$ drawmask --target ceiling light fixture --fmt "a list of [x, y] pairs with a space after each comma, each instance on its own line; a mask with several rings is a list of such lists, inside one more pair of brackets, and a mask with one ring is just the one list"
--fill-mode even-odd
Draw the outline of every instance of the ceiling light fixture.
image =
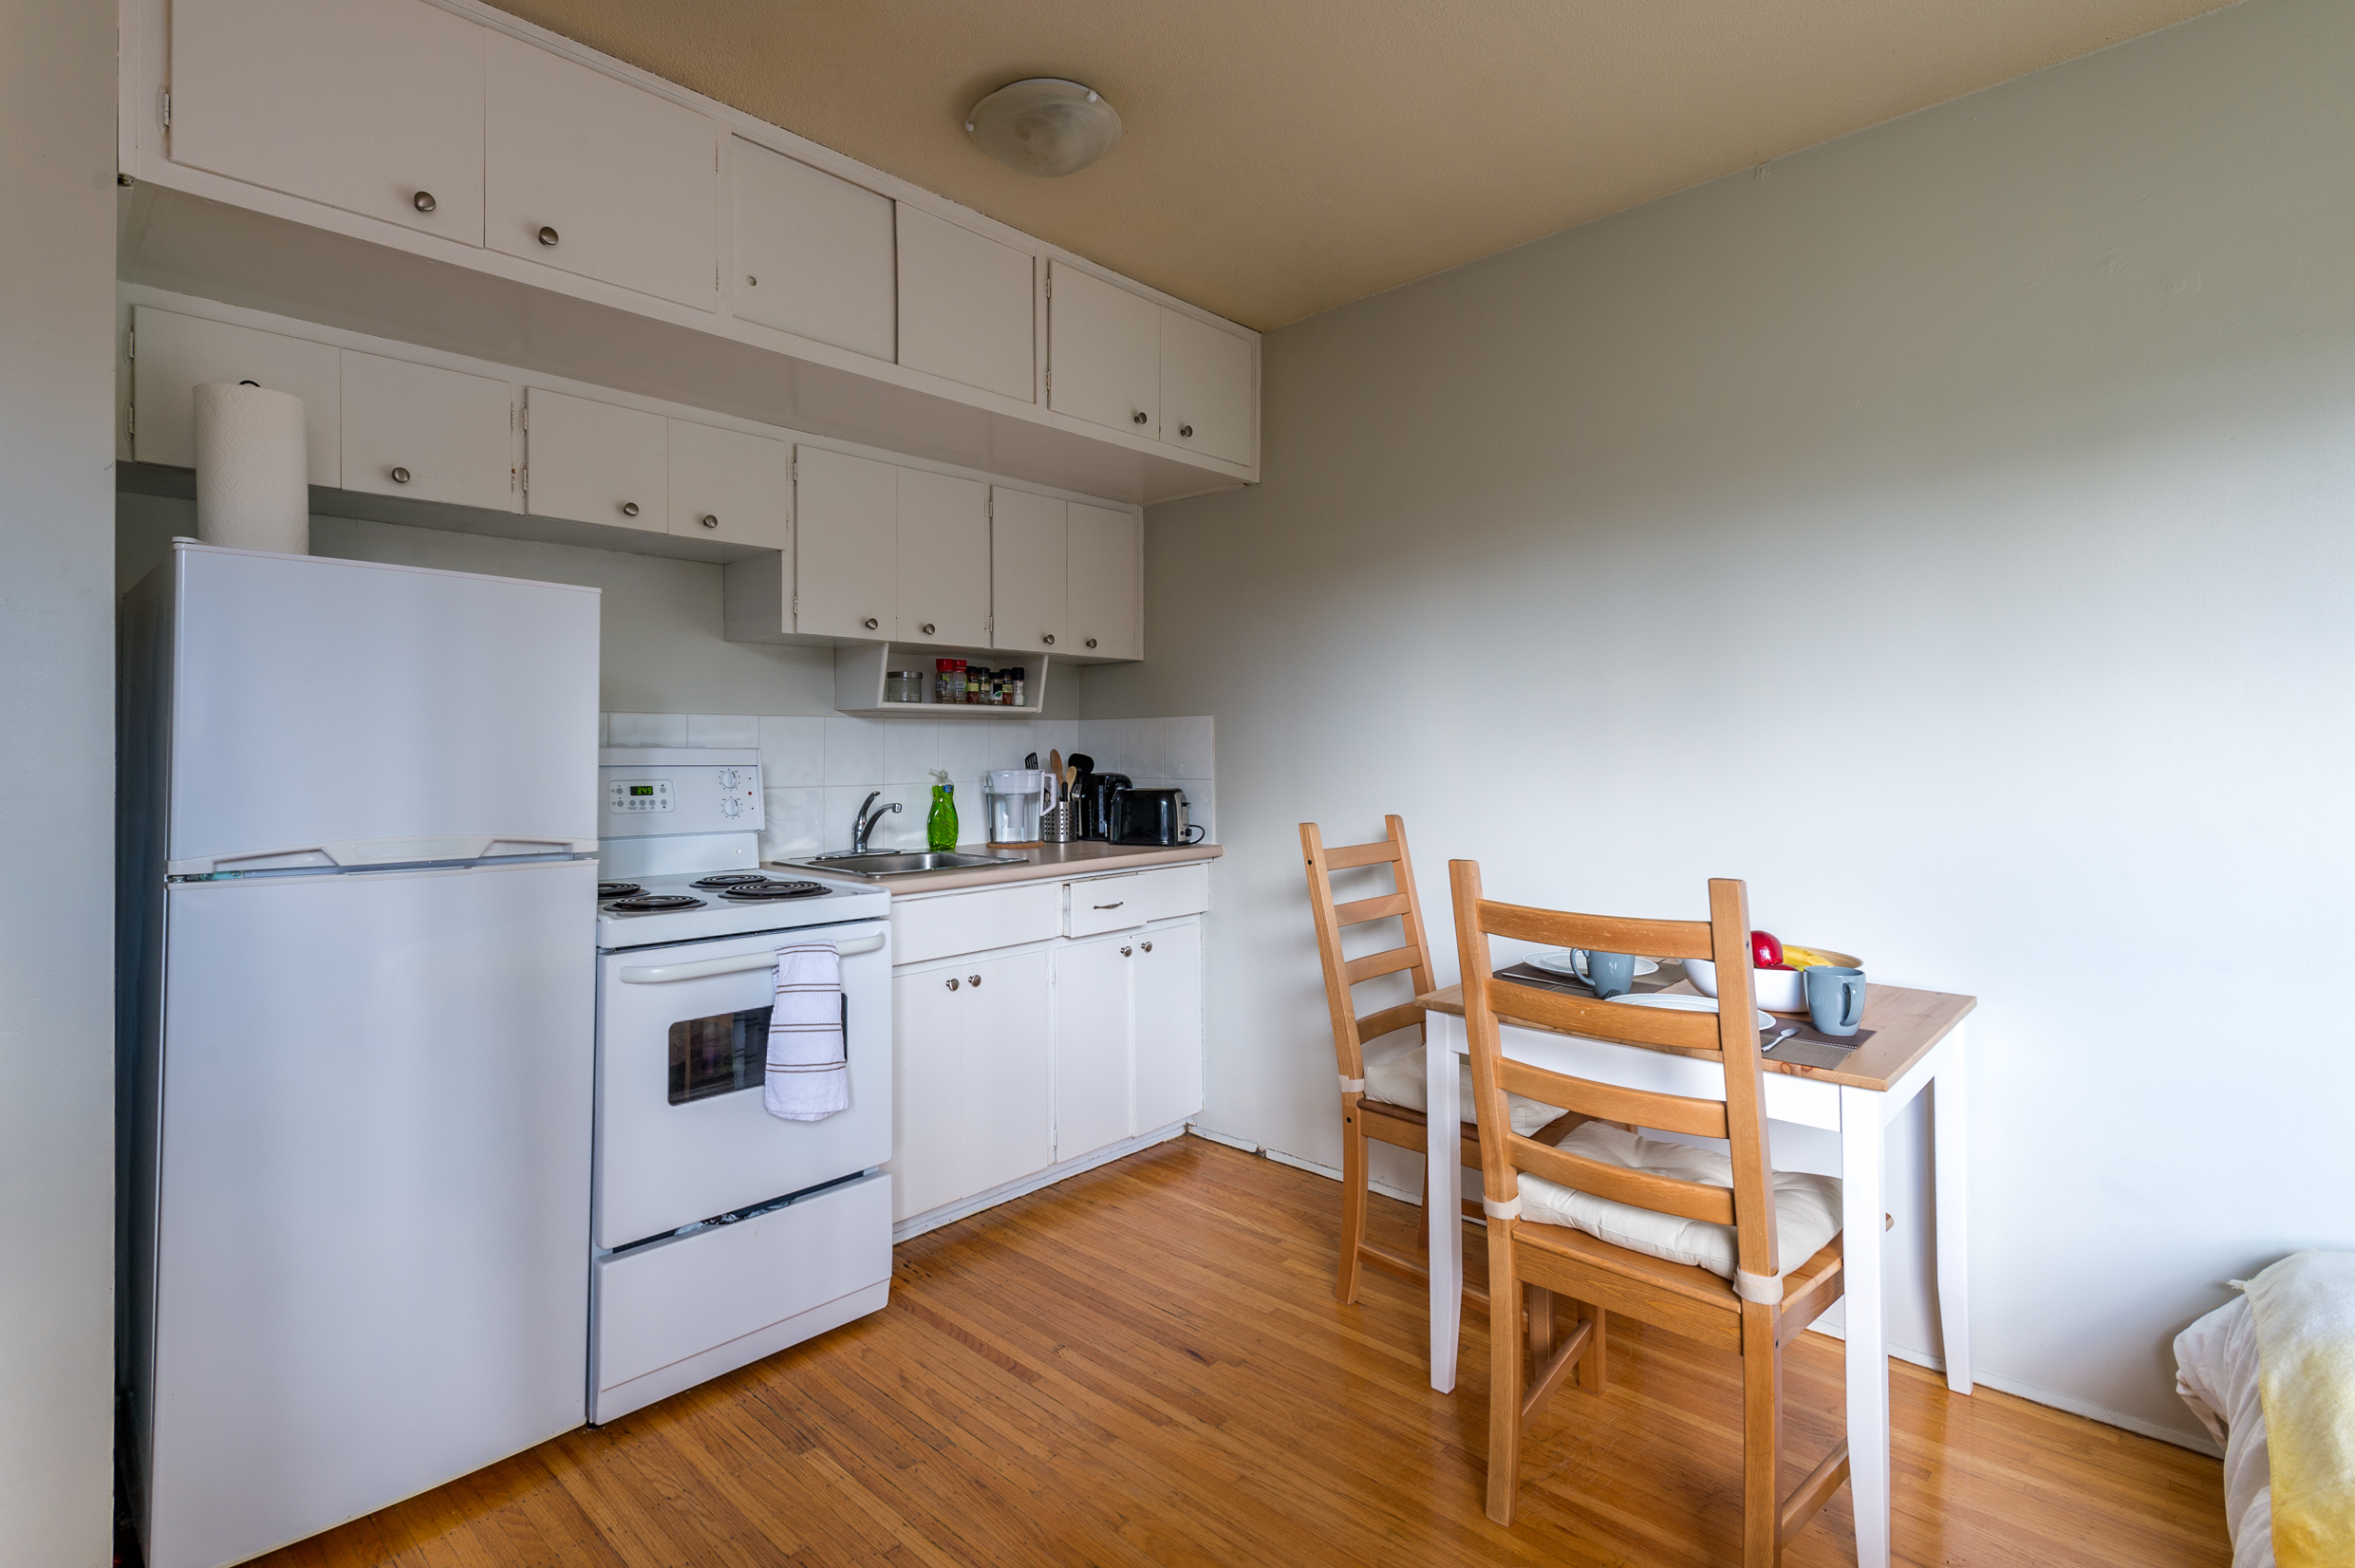
[[1078, 83], [1052, 77], [1017, 80], [980, 100], [968, 114], [965, 128], [981, 150], [1019, 173], [1041, 177], [1059, 177], [1087, 167], [1112, 149], [1123, 131], [1119, 116], [1098, 93]]

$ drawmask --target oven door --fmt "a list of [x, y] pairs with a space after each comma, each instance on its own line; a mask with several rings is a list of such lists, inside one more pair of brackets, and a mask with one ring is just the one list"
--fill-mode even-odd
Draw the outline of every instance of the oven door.
[[[593, 1242], [601, 1249], [615, 1248], [885, 1164], [891, 1156], [892, 1105], [889, 923], [874, 920], [600, 954]], [[818, 1122], [790, 1122], [767, 1114], [761, 1092], [776, 947], [829, 939], [841, 948], [850, 1107]]]

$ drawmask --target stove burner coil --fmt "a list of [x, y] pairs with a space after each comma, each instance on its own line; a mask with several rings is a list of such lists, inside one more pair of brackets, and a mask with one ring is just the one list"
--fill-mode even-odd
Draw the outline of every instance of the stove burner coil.
[[597, 895], [599, 900], [607, 900], [634, 895], [642, 891], [642, 886], [636, 883], [622, 881], [598, 883]]
[[725, 887], [720, 895], [723, 899], [750, 902], [766, 902], [821, 895], [829, 891], [824, 885], [812, 881], [776, 881], [763, 878]]
[[767, 882], [768, 878], [758, 872], [730, 872], [708, 876], [696, 880], [691, 886], [700, 888], [726, 888], [745, 885]]
[[682, 894], [640, 894], [612, 901], [607, 905], [607, 908], [622, 912], [642, 912], [664, 911], [704, 906], [704, 901]]

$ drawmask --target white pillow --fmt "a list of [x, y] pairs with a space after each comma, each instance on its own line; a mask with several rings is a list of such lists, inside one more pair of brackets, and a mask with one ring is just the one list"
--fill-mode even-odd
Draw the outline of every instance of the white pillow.
[[[1519, 1179], [1523, 1219], [1580, 1230], [1609, 1243], [1731, 1278], [1737, 1262], [1734, 1227], [1699, 1222], [1587, 1194], [1524, 1170]], [[1559, 1146], [1563, 1151], [1603, 1163], [1671, 1177], [1729, 1187], [1733, 1180], [1729, 1154], [1649, 1138], [1591, 1120], [1575, 1129]], [[1773, 1173], [1779, 1259], [1785, 1274], [1813, 1256], [1841, 1231], [1841, 1187], [1836, 1177], [1777, 1171]]]
[[[1419, 1043], [1379, 1060], [1367, 1062], [1365, 1093], [1369, 1098], [1428, 1113], [1425, 1051]], [[1564, 1113], [1561, 1110], [1508, 1092], [1508, 1119], [1515, 1132], [1530, 1136]], [[1468, 1061], [1460, 1061], [1459, 1107], [1468, 1121], [1473, 1108], [1473, 1081]]]

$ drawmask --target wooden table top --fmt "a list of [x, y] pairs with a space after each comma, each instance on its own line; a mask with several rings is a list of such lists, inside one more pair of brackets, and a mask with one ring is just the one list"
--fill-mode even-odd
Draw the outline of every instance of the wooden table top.
[[[1765, 1070], [1868, 1090], [1884, 1091], [1898, 1080], [1976, 1007], [1976, 998], [1868, 982], [1866, 1002], [1860, 1026], [1876, 1033], [1839, 1068], [1819, 1068], [1762, 1058]], [[1460, 984], [1416, 997], [1415, 1001], [1430, 1010], [1461, 1017], [1465, 1013]], [[1671, 994], [1700, 995], [1688, 979], [1661, 988]], [[1567, 1034], [1545, 1025], [1508, 1019], [1514, 1026]], [[1715, 1053], [1675, 1051], [1672, 1054], [1711, 1057]], [[1805, 1021], [1804, 1015], [1777, 1015]], [[1670, 1049], [1656, 1046], [1635, 1046], [1638, 1049]]]

